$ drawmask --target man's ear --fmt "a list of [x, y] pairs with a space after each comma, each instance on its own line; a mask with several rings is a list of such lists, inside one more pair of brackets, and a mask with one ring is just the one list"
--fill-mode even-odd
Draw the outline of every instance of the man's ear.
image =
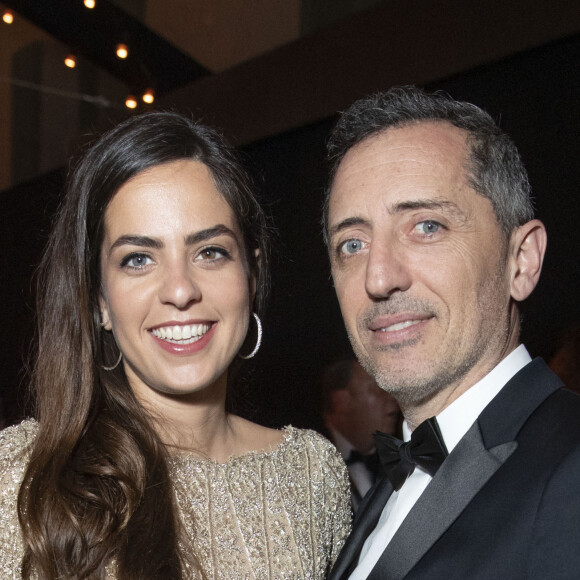
[[547, 245], [547, 234], [544, 224], [538, 220], [531, 220], [515, 230], [510, 239], [510, 252], [509, 259], [511, 263], [511, 281], [510, 290], [512, 298], [517, 301], [522, 301], [530, 295], [538, 282]]
[[111, 331], [112, 327], [108, 308], [107, 303], [101, 293], [98, 300], [101, 319], [101, 327], [107, 331]]

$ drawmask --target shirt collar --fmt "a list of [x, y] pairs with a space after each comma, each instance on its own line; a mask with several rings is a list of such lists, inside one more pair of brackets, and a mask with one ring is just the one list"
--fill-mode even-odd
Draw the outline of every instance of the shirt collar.
[[[437, 416], [437, 421], [448, 451], [451, 452], [478, 417], [483, 410], [515, 374], [532, 360], [524, 345], [520, 345], [506, 357], [484, 377], [454, 401]], [[410, 439], [411, 432], [405, 420], [403, 424], [403, 434], [405, 442]]]

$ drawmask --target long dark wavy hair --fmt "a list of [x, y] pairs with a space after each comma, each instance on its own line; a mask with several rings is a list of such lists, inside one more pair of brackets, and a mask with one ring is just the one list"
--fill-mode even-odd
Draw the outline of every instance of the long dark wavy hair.
[[25, 580], [36, 574], [43, 579], [104, 579], [106, 566], [115, 559], [118, 580], [177, 580], [201, 570], [191, 546], [181, 532], [168, 473], [167, 450], [152, 427], [152, 421], [131, 391], [121, 364], [113, 371], [105, 371], [118, 352], [111, 334], [99, 331], [100, 254], [105, 210], [116, 192], [127, 181], [148, 168], [182, 159], [198, 160], [210, 169], [217, 187], [233, 211], [243, 235], [249, 271], [258, 280], [253, 310], [261, 312], [268, 285], [267, 225], [248, 178], [233, 151], [217, 132], [175, 113], [161, 112], [132, 117], [98, 139], [88, 150], [70, 174], [64, 198], [39, 269], [37, 309], [38, 321], [38, 343], [32, 382], [35, 397], [38, 432], [18, 498], [18, 512], [26, 549], [21, 568]]

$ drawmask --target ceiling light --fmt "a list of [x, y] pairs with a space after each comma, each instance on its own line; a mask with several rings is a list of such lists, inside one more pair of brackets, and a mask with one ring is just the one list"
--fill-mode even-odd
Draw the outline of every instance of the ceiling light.
[[76, 58], [73, 54], [68, 54], [64, 60], [64, 64], [69, 68], [75, 68], [76, 64]]
[[125, 102], [125, 106], [130, 109], [134, 109], [138, 106], [137, 99], [133, 96], [131, 95], [126, 98]]
[[84, 0], [84, 4], [88, 9], [92, 9], [94, 8], [96, 4], [95, 0]]
[[144, 93], [142, 97], [143, 101], [148, 104], [152, 104], [153, 103], [155, 99], [155, 95], [153, 90], [151, 89], [147, 89]]
[[116, 48], [116, 53], [118, 57], [118, 58], [123, 59], [127, 58], [128, 54], [128, 49], [127, 45], [123, 44], [118, 44]]
[[6, 10], [3, 14], [2, 19], [6, 24], [12, 24], [14, 19], [13, 14], [11, 11]]

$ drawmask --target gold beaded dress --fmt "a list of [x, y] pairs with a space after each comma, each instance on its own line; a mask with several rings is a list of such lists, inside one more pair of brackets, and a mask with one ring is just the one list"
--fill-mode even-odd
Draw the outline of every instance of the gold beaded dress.
[[[176, 501], [185, 533], [192, 535], [197, 556], [208, 580], [324, 580], [334, 562], [350, 529], [349, 486], [345, 466], [335, 449], [328, 441], [313, 431], [285, 427], [283, 442], [273, 451], [248, 453], [221, 463], [188, 455], [177, 455], [170, 460], [170, 469]], [[38, 426], [32, 419], [0, 432], [0, 578], [4, 580], [19, 579], [23, 548], [16, 508], [17, 495]], [[109, 577], [114, 579], [114, 563], [111, 563]]]

